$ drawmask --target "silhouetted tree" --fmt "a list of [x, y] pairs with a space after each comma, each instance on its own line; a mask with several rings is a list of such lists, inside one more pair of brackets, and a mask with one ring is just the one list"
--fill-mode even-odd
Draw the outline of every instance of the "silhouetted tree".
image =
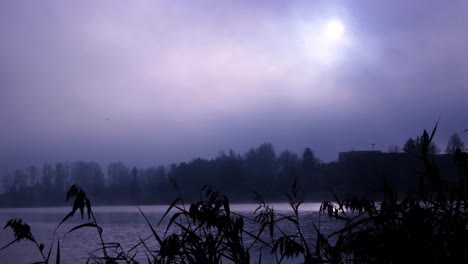
[[160, 165], [158, 167], [157, 165], [156, 172], [156, 177], [157, 177], [159, 181], [163, 181], [167, 180], [166, 170], [164, 166]]
[[418, 153], [418, 146], [417, 142], [412, 138], [409, 138], [406, 142], [403, 147], [403, 151], [407, 153]]
[[219, 176], [225, 179], [224, 181], [220, 181], [220, 186], [226, 189], [230, 189], [231, 191], [240, 189], [242, 158], [231, 149], [228, 154], [224, 153], [225, 152], [220, 152], [218, 157], [215, 160], [216, 165], [219, 169]]
[[[421, 154], [422, 145], [421, 138], [418, 136], [416, 139], [410, 138], [407, 140], [403, 147], [403, 151], [410, 154]], [[437, 145], [433, 142], [430, 142], [428, 153], [432, 155], [439, 154], [440, 150]]]
[[57, 191], [61, 191], [65, 190], [65, 186], [67, 175], [66, 169], [64, 164], [60, 162], [57, 162], [55, 166], [55, 177], [54, 182], [55, 190]]
[[29, 175], [28, 176], [28, 186], [34, 186], [38, 184], [39, 180], [39, 175], [40, 175], [39, 171], [36, 166], [29, 166], [27, 172], [28, 170]]
[[43, 166], [42, 171], [42, 175], [41, 184], [45, 191], [47, 192], [51, 190], [52, 188], [52, 183], [54, 175], [53, 169], [51, 165], [47, 163], [46, 162]]
[[160, 174], [162, 168], [162, 172], [164, 175], [164, 169], [161, 165], [160, 167], [151, 167], [144, 169], [140, 170], [139, 182], [141, 193], [138, 195], [147, 202], [157, 202], [157, 199], [155, 199], [159, 194], [157, 189], [161, 181], [165, 180]]
[[318, 188], [318, 182], [317, 169], [319, 168], [320, 162], [311, 149], [307, 147], [304, 151], [302, 155], [302, 183], [303, 183], [307, 186], [309, 186], [307, 188], [315, 190]]
[[128, 185], [132, 180], [130, 170], [124, 163], [120, 162], [115, 162], [117, 163], [110, 163], [107, 168], [107, 174], [109, 178], [110, 187], [111, 186], [128, 186]]
[[137, 184], [138, 180], [138, 171], [136, 167], [134, 166], [132, 169], [131, 176], [132, 174], [132, 180], [131, 178], [132, 184]]
[[3, 190], [6, 192], [12, 192], [13, 186], [13, 178], [11, 174], [12, 173], [5, 173], [7, 174], [3, 175], [2, 181], [3, 185]]
[[20, 190], [26, 187], [27, 185], [27, 176], [25, 172], [22, 170], [18, 169], [14, 171], [13, 176], [13, 187], [12, 189], [16, 191]]
[[457, 149], [460, 149], [462, 152], [465, 148], [464, 143], [460, 137], [457, 133], [455, 133], [450, 136], [446, 149], [446, 153], [450, 154], [454, 154], [455, 153]]
[[273, 179], [276, 172], [276, 154], [273, 145], [270, 143], [266, 143], [261, 145], [257, 149], [252, 149], [246, 153], [245, 158], [244, 166], [246, 170], [246, 175], [242, 175], [245, 177], [255, 185], [261, 188], [269, 188], [268, 184]]
[[302, 157], [302, 163], [304, 172], [307, 173], [311, 172], [314, 169], [318, 167], [319, 163], [318, 159], [315, 156], [311, 149], [307, 147], [304, 151]]
[[281, 188], [286, 185], [291, 184], [295, 178], [300, 172], [300, 166], [301, 164], [298, 155], [289, 151], [290, 150], [286, 150], [281, 152], [278, 158], [278, 170], [279, 172], [277, 176], [278, 178], [276, 182], [279, 186], [277, 187]]
[[131, 173], [130, 188], [130, 194], [131, 194], [133, 199], [138, 200], [138, 198], [137, 196], [139, 192], [139, 186], [138, 171], [136, 167], [134, 166], [132, 169]]
[[399, 153], [400, 151], [400, 147], [397, 145], [392, 144], [392, 145], [389, 146], [388, 151], [390, 153]]
[[79, 161], [74, 163], [72, 168], [71, 175], [71, 179], [74, 184], [77, 184], [89, 190], [96, 190], [96, 189], [104, 186], [104, 175], [98, 163], [94, 162], [87, 162]]

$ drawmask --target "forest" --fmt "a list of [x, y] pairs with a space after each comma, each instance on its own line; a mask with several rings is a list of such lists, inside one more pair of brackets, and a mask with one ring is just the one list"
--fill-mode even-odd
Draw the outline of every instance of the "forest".
[[[418, 157], [423, 169], [417, 175], [419, 186], [412, 192], [407, 192], [399, 198], [398, 192], [384, 178], [379, 201], [356, 195], [341, 195], [331, 189], [332, 201], [322, 201], [318, 214], [328, 216], [330, 221], [340, 222], [333, 231], [325, 233], [320, 228], [321, 220], [307, 227], [299, 209], [306, 199], [298, 183], [298, 176], [294, 177], [290, 191], [285, 193], [290, 207], [290, 212], [285, 214], [277, 211], [260, 194], [255, 193], [257, 205], [252, 217], [231, 212], [229, 198], [208, 184], [200, 189], [198, 198], [187, 204], [174, 176], [168, 176], [177, 194], [158, 223], [151, 222], [138, 206], [140, 212], [150, 230], [150, 235], [126, 251], [118, 241], [106, 242], [102, 234], [103, 230], [94, 214], [88, 194], [79, 185], [71, 185], [66, 194], [66, 200], [74, 200], [72, 209], [55, 228], [51, 244], [46, 251], [46, 246], [36, 240], [29, 225], [21, 219], [11, 218], [4, 227], [13, 229], [15, 239], [0, 249], [0, 251], [22, 240], [33, 242], [42, 257], [41, 263], [52, 263], [51, 253], [55, 247], [55, 263], [61, 263], [61, 256], [60, 237], [55, 235], [58, 228], [79, 211], [83, 219], [86, 210], [88, 222], [71, 228], [66, 234], [85, 228], [97, 230], [100, 247], [89, 253], [88, 263], [140, 263], [134, 259], [138, 254], [136, 248], [142, 247], [149, 263], [264, 263], [261, 256], [270, 255], [268, 262], [283, 263], [287, 260], [310, 264], [319, 263], [467, 263], [467, 222], [466, 205], [467, 201], [468, 153], [459, 147], [449, 154], [458, 169], [457, 178], [444, 178], [434, 154], [430, 150], [437, 124], [430, 136], [426, 131], [417, 143], [421, 142]], [[360, 160], [375, 161], [379, 152], [341, 153], [339, 163]], [[138, 183], [138, 169], [133, 169], [128, 173], [134, 183]], [[306, 236], [306, 228], [315, 230], [313, 240]], [[254, 230], [243, 226], [247, 220], [257, 226]], [[257, 150], [273, 150], [270, 144], [260, 146]], [[140, 185], [129, 186], [128, 192], [137, 192]], [[190, 164], [174, 166], [170, 173], [177, 171]], [[163, 234], [157, 232], [155, 228], [165, 228]], [[158, 242], [156, 246], [149, 243], [148, 238]], [[287, 230], [286, 226], [293, 226], [292, 232]], [[320, 165], [310, 168], [320, 170]], [[305, 167], [302, 161], [302, 174]], [[311, 153], [306, 149], [305, 154]], [[236, 159], [233, 153], [231, 158]]]
[[[326, 163], [320, 160], [310, 148], [305, 148], [301, 155], [285, 150], [277, 154], [272, 143], [265, 143], [242, 154], [232, 151], [222, 152], [212, 159], [197, 158], [190, 161], [166, 166], [161, 165], [147, 168], [137, 168], [121, 162], [109, 163], [105, 169], [95, 161], [58, 162], [54, 164], [45, 163], [41, 168], [30, 166], [24, 169], [18, 169], [3, 176], [3, 193], [0, 197], [0, 206], [7, 207], [54, 206], [65, 205], [61, 195], [70, 185], [76, 184], [87, 190], [94, 198], [95, 203], [105, 205], [122, 204], [167, 204], [174, 198], [174, 191], [168, 178], [175, 179], [179, 185], [183, 196], [192, 200], [198, 198], [200, 188], [206, 184], [214, 186], [237, 202], [252, 202], [253, 192], [260, 193], [270, 200], [284, 201], [284, 187], [292, 184], [293, 180], [297, 178], [310, 201], [320, 201], [331, 198], [330, 189], [345, 194], [351, 193], [370, 196], [379, 190], [374, 186], [382, 186], [384, 181], [401, 193], [416, 190], [418, 182], [415, 172], [423, 170], [418, 154], [421, 150], [421, 137], [408, 139], [400, 150], [398, 146], [390, 146], [388, 151], [352, 151], [340, 153], [336, 161]], [[437, 161], [445, 175], [453, 175], [457, 168], [452, 155], [458, 147], [464, 150], [464, 143], [458, 134], [452, 134], [443, 154], [432, 141], [428, 151]]]

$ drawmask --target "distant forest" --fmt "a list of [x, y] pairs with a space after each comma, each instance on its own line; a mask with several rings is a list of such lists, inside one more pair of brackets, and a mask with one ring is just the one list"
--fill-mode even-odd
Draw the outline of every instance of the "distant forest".
[[[0, 207], [59, 206], [65, 205], [64, 194], [70, 185], [77, 184], [84, 188], [95, 203], [104, 205], [143, 204], [167, 204], [176, 196], [174, 182], [179, 186], [182, 196], [188, 200], [198, 199], [199, 191], [204, 185], [211, 185], [227, 195], [233, 202], [253, 202], [253, 191], [272, 201], [285, 201], [284, 193], [296, 177], [299, 181], [301, 189], [305, 194], [308, 201], [322, 201], [326, 199], [332, 199], [330, 189], [343, 194], [354, 194], [371, 196], [380, 191], [385, 181], [401, 194], [417, 189], [418, 172], [424, 168], [419, 158], [420, 138], [408, 139], [401, 150], [396, 146], [390, 146], [388, 152], [374, 151], [353, 151], [340, 153], [337, 161], [326, 163], [321, 161], [309, 147], [300, 155], [287, 150], [277, 154], [272, 144], [266, 143], [251, 149], [242, 155], [231, 151], [227, 153], [223, 152], [213, 159], [197, 159], [168, 166], [158, 166], [146, 168], [131, 167], [121, 162], [110, 163], [104, 170], [96, 161], [59, 162], [52, 164], [45, 163], [41, 168], [33, 166], [8, 173], [2, 177], [4, 191], [0, 196]], [[443, 175], [457, 175], [452, 153], [458, 148], [464, 149], [464, 143], [455, 133], [450, 139], [443, 155], [437, 146], [432, 145], [430, 150]]]

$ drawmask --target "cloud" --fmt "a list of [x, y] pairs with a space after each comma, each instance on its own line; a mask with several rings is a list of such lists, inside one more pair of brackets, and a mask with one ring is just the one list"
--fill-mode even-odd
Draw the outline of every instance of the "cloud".
[[[442, 143], [451, 132], [460, 130], [468, 118], [464, 100], [468, 97], [465, 48], [468, 44], [466, 3], [453, 1], [449, 4], [427, 1], [423, 9], [419, 3], [399, 1], [391, 4], [372, 1], [353, 2], [281, 1], [247, 1], [223, 2], [215, 1], [179, 2], [171, 1], [107, 2], [83, 1], [71, 3], [59, 1], [31, 2], [0, 2], [0, 35], [2, 39], [0, 50], [0, 122], [4, 124], [0, 139], [3, 155], [10, 161], [22, 159], [21, 154], [29, 151], [31, 160], [71, 158], [128, 159], [146, 164], [157, 158], [165, 162], [215, 154], [223, 147], [232, 147], [239, 150], [267, 141], [297, 151], [309, 144], [315, 146], [317, 154], [327, 160], [335, 159], [338, 151], [365, 148], [378, 141], [383, 145], [399, 144], [424, 128], [430, 128], [439, 117], [446, 126], [440, 135]], [[334, 50], [315, 45], [321, 21], [338, 17], [344, 20], [348, 42]], [[317, 59], [326, 52], [334, 55], [333, 63], [324, 63]], [[49, 154], [42, 156], [39, 149], [47, 149]]]

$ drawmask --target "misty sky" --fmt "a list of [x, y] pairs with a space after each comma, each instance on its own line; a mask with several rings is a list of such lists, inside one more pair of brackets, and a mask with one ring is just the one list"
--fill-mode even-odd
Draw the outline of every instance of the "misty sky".
[[[241, 153], [264, 142], [272, 142], [278, 152], [286, 148], [300, 154], [307, 145], [324, 161], [336, 160], [339, 151], [370, 150], [374, 142], [376, 149], [386, 151], [391, 143], [401, 146], [409, 136], [419, 136], [425, 128], [430, 129], [440, 120], [436, 141], [443, 150], [450, 134], [468, 129], [468, 1], [170, 1], [30, 1], [2, 0], [0, 6], [0, 166], [4, 170], [49, 161], [97, 160], [102, 163], [121, 160], [130, 165], [147, 166], [189, 160], [196, 157], [212, 158], [221, 150], [233, 150]], [[331, 42], [324, 33], [324, 26], [332, 19], [341, 20], [345, 30], [340, 39]], [[468, 141], [467, 133], [461, 138]]]

